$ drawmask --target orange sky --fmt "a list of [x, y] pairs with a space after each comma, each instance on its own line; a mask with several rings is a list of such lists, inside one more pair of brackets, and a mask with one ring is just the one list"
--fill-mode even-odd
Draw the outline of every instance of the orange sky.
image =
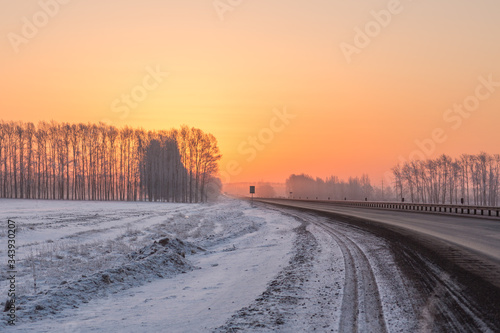
[[[410, 156], [435, 157], [443, 152], [453, 155], [483, 151], [499, 154], [500, 91], [500, 4], [497, 0], [465, 1], [349, 1], [315, 0], [307, 1], [264, 0], [242, 1], [230, 10], [220, 12], [227, 0], [190, 1], [156, 0], [133, 1], [23, 0], [0, 3], [0, 91], [0, 118], [6, 120], [88, 122], [106, 121], [117, 126], [130, 125], [153, 129], [167, 129], [185, 124], [213, 133], [218, 139], [224, 157], [221, 163], [223, 181], [284, 181], [292, 172], [324, 177], [333, 174], [344, 177], [369, 173], [374, 183], [379, 183], [382, 175], [401, 159]], [[464, 103], [470, 111], [446, 111]], [[277, 111], [291, 115], [284, 121], [276, 117]], [[438, 127], [443, 132], [433, 138], [432, 133]], [[420, 151], [415, 141], [426, 143]], [[134, 94], [135, 98], [126, 103], [124, 98]], [[157, 70], [162, 73], [151, 76]]]

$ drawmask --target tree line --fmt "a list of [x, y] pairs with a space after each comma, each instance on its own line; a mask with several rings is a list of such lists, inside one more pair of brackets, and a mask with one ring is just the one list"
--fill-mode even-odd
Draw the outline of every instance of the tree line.
[[469, 205], [498, 206], [499, 202], [500, 170], [500, 154], [492, 155], [482, 152], [476, 155], [465, 154], [453, 159], [446, 155], [442, 155], [438, 158], [423, 161], [419, 160], [410, 161], [396, 166], [392, 169], [395, 190], [399, 198], [409, 197], [412, 202], [423, 203], [459, 204], [464, 198], [464, 203]]
[[29, 122], [8, 122], [0, 121], [0, 198], [11, 198], [85, 200], [104, 200], [198, 202], [207, 201], [209, 194], [207, 188], [220, 188], [209, 184], [218, 184], [216, 177], [221, 156], [215, 137], [199, 129], [182, 126], [180, 130], [152, 131], [128, 127], [118, 128], [103, 123], [95, 124], [75, 124], [51, 122], [40, 122], [37, 126]]
[[372, 186], [369, 177], [365, 174], [360, 177], [350, 177], [347, 181], [341, 180], [336, 176], [332, 176], [325, 179], [319, 178], [314, 178], [308, 175], [302, 174], [298, 175], [292, 174], [286, 181], [286, 188], [287, 194], [292, 198], [299, 199], [309, 199], [336, 200], [365, 200], [365, 198], [372, 200], [384, 200], [384, 196], [391, 197], [393, 193], [387, 188], [385, 194], [383, 189]]

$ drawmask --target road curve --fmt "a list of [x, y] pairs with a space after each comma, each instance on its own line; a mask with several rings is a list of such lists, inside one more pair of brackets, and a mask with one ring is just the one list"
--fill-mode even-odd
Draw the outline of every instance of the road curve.
[[389, 211], [376, 209], [343, 207], [331, 205], [327, 203], [286, 200], [277, 199], [277, 200], [270, 199], [262, 200], [258, 199], [259, 201], [313, 210], [322, 212], [331, 213], [355, 217], [405, 229], [435, 237], [450, 243], [473, 251], [500, 264], [500, 222], [498, 221], [469, 217], [461, 217], [408, 212]]
[[[358, 246], [338, 230], [340, 223], [363, 229], [383, 238], [390, 243], [398, 265], [419, 292], [420, 299], [426, 299], [421, 305], [420, 320], [441, 331], [465, 332], [494, 332], [500, 329], [500, 260], [500, 223], [496, 221], [435, 215], [331, 206], [325, 203], [285, 200], [259, 199], [260, 202], [299, 210], [303, 212], [302, 218], [318, 225], [337, 240], [346, 261], [346, 280], [352, 280], [343, 287], [353, 299], [347, 298], [342, 307], [342, 312], [346, 320], [339, 327], [340, 331], [358, 331], [365, 323], [377, 324], [377, 332], [384, 332], [387, 328], [384, 322], [375, 320], [377, 313], [381, 315], [380, 298], [373, 282], [373, 273], [366, 261], [362, 252], [357, 251]], [[371, 316], [365, 318], [358, 316], [354, 321], [348, 314], [363, 312], [363, 307]], [[307, 212], [318, 215], [317, 219], [305, 217]], [[365, 299], [372, 307], [366, 308], [363, 299], [366, 295], [372, 295]], [[324, 216], [330, 222], [321, 222], [320, 214]]]

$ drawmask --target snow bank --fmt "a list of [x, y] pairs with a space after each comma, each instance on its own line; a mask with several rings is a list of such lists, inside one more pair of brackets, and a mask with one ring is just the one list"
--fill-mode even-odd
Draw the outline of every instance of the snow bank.
[[[248, 203], [230, 199], [216, 204], [199, 204], [187, 205], [156, 203], [79, 203], [47, 201], [0, 200], [0, 218], [15, 218], [20, 230], [17, 241], [20, 260], [18, 267], [20, 293], [17, 300], [18, 308], [16, 314], [19, 319], [15, 327], [6, 326], [3, 320], [0, 329], [12, 332], [82, 332], [95, 331], [118, 332], [157, 331], [180, 332], [209, 331], [223, 324], [237, 311], [253, 302], [287, 263], [291, 255], [297, 222], [276, 212], [264, 211], [250, 207]], [[30, 262], [34, 262], [37, 269], [37, 293], [33, 289]], [[0, 234], [0, 255], [5, 256], [4, 237]], [[6, 283], [0, 280], [0, 292], [6, 296]], [[43, 209], [33, 209], [33, 203]]]
[[95, 298], [107, 296], [111, 294], [150, 282], [156, 279], [170, 277], [177, 274], [193, 270], [194, 266], [185, 259], [186, 253], [193, 254], [203, 249], [177, 239], [164, 238], [128, 255], [129, 263], [122, 266], [107, 269], [94, 273], [90, 276], [82, 275], [80, 279], [71, 281], [64, 281], [58, 286], [34, 296], [21, 296], [17, 298], [17, 316], [22, 323], [25, 319], [34, 320], [50, 317], [67, 308], [77, 308], [83, 303], [89, 303]]

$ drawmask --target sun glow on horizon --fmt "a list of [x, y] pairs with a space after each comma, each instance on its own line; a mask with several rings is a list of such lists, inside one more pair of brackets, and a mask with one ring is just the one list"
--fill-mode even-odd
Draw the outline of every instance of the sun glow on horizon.
[[[434, 158], [444, 153], [454, 156], [482, 151], [498, 153], [498, 124], [500, 120], [500, 42], [500, 4], [492, 1], [473, 3], [466, 1], [418, 2], [400, 1], [400, 6], [391, 13], [388, 1], [357, 3], [314, 1], [306, 3], [274, 2], [245, 2], [220, 16], [210, 3], [108, 1], [104, 3], [94, 0], [62, 4], [42, 23], [35, 21], [44, 10], [36, 0], [2, 3], [0, 14], [1, 24], [0, 57], [2, 67], [0, 120], [32, 122], [45, 121], [96, 123], [101, 121], [120, 127], [127, 125], [154, 130], [177, 128], [184, 124], [216, 135], [223, 155], [220, 165], [221, 175], [226, 182], [263, 181], [282, 182], [292, 173], [304, 173], [324, 178], [334, 174], [344, 179], [368, 173], [376, 183], [399, 161], [413, 157]], [[294, 117], [278, 122], [275, 110], [285, 110]], [[357, 49], [347, 58], [341, 46], [347, 44]], [[434, 140], [435, 129], [443, 130], [439, 140]], [[387, 11], [391, 14], [390, 21], [380, 22]], [[15, 45], [13, 34], [24, 40]]]

